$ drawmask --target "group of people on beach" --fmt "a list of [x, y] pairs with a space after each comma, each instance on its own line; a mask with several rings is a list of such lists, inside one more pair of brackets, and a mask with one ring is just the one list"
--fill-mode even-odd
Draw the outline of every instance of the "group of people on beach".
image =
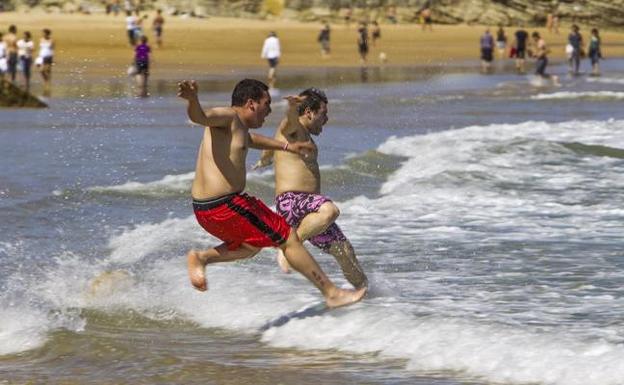
[[[265, 83], [252, 79], [244, 79], [235, 86], [230, 107], [217, 107], [204, 111], [199, 103], [197, 84], [193, 81], [182, 81], [178, 87], [178, 96], [186, 100], [188, 117], [193, 122], [205, 128], [200, 146], [192, 188], [193, 208], [198, 223], [209, 233], [224, 243], [207, 250], [190, 250], [187, 255], [188, 274], [192, 285], [201, 292], [207, 289], [206, 265], [254, 257], [262, 248], [271, 247], [278, 249], [278, 264], [285, 273], [293, 269], [306, 277], [322, 294], [328, 307], [344, 306], [359, 301], [367, 293], [368, 281], [356, 257], [353, 247], [335, 221], [340, 212], [332, 201], [321, 193], [321, 181], [318, 160], [318, 148], [312, 137], [320, 134], [328, 119], [328, 100], [324, 92], [315, 88], [308, 88], [298, 95], [286, 97], [288, 108], [272, 139], [249, 131], [261, 127], [271, 111], [271, 96]], [[264, 150], [255, 168], [275, 164], [276, 213], [268, 208], [262, 201], [245, 193], [246, 175], [246, 157], [249, 148]], [[338, 262], [346, 279], [353, 285], [354, 289], [339, 289], [327, 276], [302, 243], [306, 240], [333, 256]]]
[[[135, 78], [138, 88], [138, 96], [143, 97], [148, 97], [148, 79], [149, 77], [151, 48], [148, 44], [148, 38], [143, 30], [143, 21], [148, 18], [147, 14], [141, 16], [139, 7], [134, 8], [134, 4], [130, 2], [126, 2], [126, 16], [125, 20], [126, 26], [126, 31], [129, 44], [134, 51], [134, 59], [128, 71], [129, 75]], [[162, 49], [163, 43], [163, 30], [165, 22], [161, 9], [157, 9], [155, 15], [152, 20], [152, 27], [157, 47]]]
[[[526, 71], [525, 64], [526, 57], [536, 59], [535, 74], [543, 78], [553, 78], [556, 83], [556, 78], [546, 73], [546, 68], [548, 64], [548, 56], [551, 51], [548, 47], [545, 40], [537, 30], [530, 34], [522, 27], [514, 32], [514, 39], [507, 54], [507, 36], [502, 25], [499, 25], [495, 39], [488, 27], [480, 38], [480, 44], [482, 72], [487, 73], [492, 71], [492, 62], [494, 58], [494, 51], [496, 47], [500, 59], [510, 58], [515, 59], [516, 70], [523, 75]], [[596, 27], [591, 30], [591, 39], [585, 52], [583, 41], [579, 26], [573, 23], [566, 47], [566, 54], [569, 64], [569, 72], [573, 75], [579, 75], [580, 60], [587, 51], [592, 67], [592, 75], [600, 75], [599, 63], [602, 57], [600, 33]]]
[[21, 73], [22, 85], [27, 93], [30, 89], [33, 63], [38, 68], [42, 78], [44, 87], [44, 94], [49, 96], [55, 45], [51, 30], [46, 28], [42, 30], [42, 35], [39, 40], [37, 48], [38, 52], [37, 57], [34, 56], [35, 50], [35, 44], [30, 31], [24, 31], [20, 39], [17, 27], [14, 25], [9, 25], [7, 32], [0, 31], [0, 79], [4, 79], [8, 80], [14, 84], [18, 85], [17, 79], [18, 72]]

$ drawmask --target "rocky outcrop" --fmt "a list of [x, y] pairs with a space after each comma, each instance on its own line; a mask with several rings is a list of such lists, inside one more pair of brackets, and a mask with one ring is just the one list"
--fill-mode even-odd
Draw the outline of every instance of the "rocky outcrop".
[[0, 107], [24, 107], [39, 108], [48, 107], [45, 103], [29, 93], [23, 90], [6, 80], [0, 78]]
[[[449, 24], [466, 23], [515, 25], [522, 23], [529, 25], [544, 25], [548, 13], [557, 14], [562, 21], [572, 21], [599, 26], [624, 27], [624, 0], [148, 0], [134, 0], [146, 9], [158, 7], [171, 12], [179, 12], [202, 16], [225, 16], [263, 18], [279, 17], [313, 21], [324, 19], [342, 20], [350, 11], [354, 20], [363, 19], [389, 20], [389, 12], [394, 12], [396, 21], [404, 23], [418, 22], [418, 12], [428, 3], [431, 9], [434, 22]], [[104, 0], [0, 0], [0, 9], [28, 8], [34, 6], [38, 6], [55, 11], [77, 11], [102, 12]]]

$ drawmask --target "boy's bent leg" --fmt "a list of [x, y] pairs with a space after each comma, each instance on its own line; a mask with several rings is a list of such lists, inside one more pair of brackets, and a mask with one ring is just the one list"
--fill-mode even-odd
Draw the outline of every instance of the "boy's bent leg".
[[187, 255], [187, 265], [189, 277], [192, 285], [198, 290], [203, 291], [207, 290], [205, 271], [205, 265], [213, 263], [235, 261], [235, 260], [249, 258], [256, 254], [260, 249], [244, 244], [236, 250], [228, 250], [226, 244], [221, 244], [215, 248], [204, 250], [190, 250]]
[[366, 292], [366, 288], [364, 287], [357, 290], [348, 290], [337, 288], [328, 278], [314, 259], [301, 243], [297, 236], [295, 231], [291, 231], [289, 238], [281, 247], [291, 266], [296, 270], [302, 274], [316, 286], [322, 292], [328, 307], [336, 307], [345, 306], [356, 302], [362, 299]]
[[[327, 201], [321, 205], [316, 212], [311, 212], [304, 217], [297, 228], [297, 235], [302, 242], [323, 232], [338, 218], [340, 211], [334, 203], [330, 201]], [[283, 272], [288, 273], [290, 267], [288, 262], [281, 250], [277, 253], [277, 260], [280, 267]]]
[[368, 287], [368, 280], [356, 257], [355, 252], [350, 242], [347, 240], [345, 241], [340, 241], [332, 243], [328, 251], [336, 260], [340, 266], [345, 278], [356, 288]]

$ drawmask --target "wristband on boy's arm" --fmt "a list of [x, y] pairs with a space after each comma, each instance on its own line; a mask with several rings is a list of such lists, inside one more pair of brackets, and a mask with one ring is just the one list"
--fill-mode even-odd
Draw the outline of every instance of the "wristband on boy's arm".
[[289, 144], [287, 141], [282, 148], [283, 151], [287, 151], [289, 146]]

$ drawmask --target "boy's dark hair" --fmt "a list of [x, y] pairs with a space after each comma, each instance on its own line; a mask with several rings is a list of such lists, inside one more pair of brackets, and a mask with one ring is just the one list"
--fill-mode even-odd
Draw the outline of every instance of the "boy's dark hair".
[[328, 102], [325, 92], [315, 87], [311, 87], [303, 91], [298, 95], [301, 96], [315, 96], [325, 103], [327, 104]]
[[43, 28], [43, 32], [45, 35], [49, 35], [51, 34], [51, 30], [47, 28], [45, 28], [44, 30]]
[[312, 111], [316, 112], [320, 109], [321, 105], [323, 102], [321, 99], [314, 95], [307, 95], [303, 101], [297, 106], [297, 111], [299, 116], [302, 116], [308, 108]]
[[16, 33], [17, 31], [17, 29], [15, 25], [10, 25], [8, 29], [9, 32], [12, 33]]
[[306, 96], [302, 103], [298, 105], [297, 110], [299, 116], [303, 115], [307, 108], [315, 112], [319, 110], [321, 106], [321, 102], [327, 104], [328, 100], [324, 92], [317, 88], [312, 87], [305, 90], [300, 93], [299, 96]]
[[254, 79], [243, 79], [236, 85], [232, 93], [231, 106], [235, 106], [239, 107], [244, 105], [250, 98], [258, 103], [265, 93], [268, 93], [268, 86], [264, 83], [258, 80]]

